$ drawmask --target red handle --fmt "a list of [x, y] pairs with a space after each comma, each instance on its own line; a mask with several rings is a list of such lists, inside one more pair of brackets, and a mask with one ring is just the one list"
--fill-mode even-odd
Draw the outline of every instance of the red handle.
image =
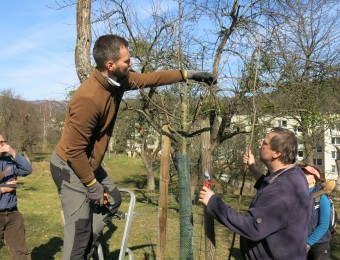
[[204, 186], [210, 188], [213, 186], [214, 186], [214, 182], [211, 180], [206, 179], [204, 183]]

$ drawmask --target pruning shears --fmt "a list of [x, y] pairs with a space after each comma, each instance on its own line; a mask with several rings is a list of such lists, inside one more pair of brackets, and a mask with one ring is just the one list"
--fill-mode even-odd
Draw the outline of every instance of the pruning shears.
[[[19, 187], [20, 186], [24, 184], [22, 183], [10, 184], [2, 183], [4, 184], [0, 184], [0, 187], [15, 188]], [[7, 173], [11, 171], [10, 170], [13, 168], [9, 166], [7, 167], [1, 172], [0, 173], [0, 181], [4, 178]]]
[[207, 170], [205, 170], [204, 175], [205, 179], [204, 186], [210, 188], [210, 189], [214, 187], [215, 184], [214, 183], [209, 174]]
[[4, 178], [7, 173], [13, 168], [9, 166], [5, 168], [0, 174], [0, 181]]

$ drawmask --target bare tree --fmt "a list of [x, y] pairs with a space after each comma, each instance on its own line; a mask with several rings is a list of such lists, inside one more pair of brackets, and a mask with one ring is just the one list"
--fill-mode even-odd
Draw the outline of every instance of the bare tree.
[[14, 93], [11, 89], [1, 91], [0, 98], [0, 121], [1, 133], [6, 137], [8, 142], [14, 147], [19, 150], [27, 152], [32, 152], [34, 146], [39, 145], [41, 135], [40, 124], [40, 118], [37, 110], [32, 102], [25, 101], [20, 99], [20, 96], [14, 94]]
[[41, 102], [37, 104], [39, 113], [39, 117], [42, 123], [39, 125], [42, 129], [41, 145], [38, 146], [42, 152], [49, 152], [53, 150], [59, 140], [61, 135], [64, 122], [64, 117], [67, 105], [65, 102], [53, 101], [46, 100]]
[[267, 90], [271, 89], [271, 93], [276, 95], [275, 103], [277, 115], [293, 117], [298, 123], [297, 127], [302, 131], [302, 140], [305, 149], [304, 158], [306, 164], [313, 164], [314, 151], [325, 132], [333, 122], [333, 118], [330, 114], [339, 110], [339, 103], [330, 89], [334, 87], [329, 84], [339, 72], [339, 41], [340, 33], [338, 29], [340, 13], [329, 11], [339, 9], [339, 2], [331, 0], [323, 1], [292, 1], [280, 1], [276, 9], [277, 15], [272, 22], [272, 37], [264, 46], [265, 61], [267, 72]]
[[81, 82], [85, 81], [89, 76], [91, 72], [91, 67], [90, 48], [92, 43], [91, 20], [90, 21], [91, 15], [91, 0], [77, 0], [77, 38], [75, 52], [75, 61], [77, 74], [80, 81]]
[[338, 176], [337, 178], [335, 191], [338, 192], [340, 192], [340, 147], [336, 146], [335, 146], [337, 153], [336, 159], [335, 160]]
[[2, 132], [6, 137], [8, 140], [12, 140], [11, 132], [13, 129], [14, 121], [16, 114], [15, 109], [14, 109], [16, 105], [16, 99], [20, 98], [18, 97], [20, 96], [15, 95], [13, 91], [9, 89], [1, 91], [1, 120]]
[[[241, 6], [238, 1], [234, 1], [230, 6], [218, 1], [179, 1], [181, 7], [177, 9], [179, 14], [169, 11], [162, 13], [162, 9], [155, 4], [149, 13], [149, 17], [152, 22], [146, 25], [137, 19], [133, 9], [128, 1], [105, 1], [105, 5], [96, 14], [97, 22], [104, 21], [109, 31], [121, 32], [129, 39], [132, 50], [132, 55], [137, 59], [136, 68], [143, 72], [153, 71], [157, 68], [175, 68], [212, 70], [222, 83], [217, 86], [202, 86], [195, 84], [189, 84], [166, 90], [141, 90], [142, 100], [141, 109], [131, 108], [144, 116], [145, 120], [159, 132], [163, 122], [169, 123], [175, 150], [177, 151], [175, 159], [188, 155], [187, 149], [190, 145], [190, 138], [200, 133], [199, 118], [208, 118], [212, 129], [212, 141], [211, 152], [228, 139], [245, 131], [232, 125], [231, 120], [237, 111], [254, 80], [254, 75], [250, 73], [244, 73], [247, 69], [239, 69], [239, 75], [234, 77], [233, 72], [228, 78], [228, 71], [231, 67], [225, 61], [229, 55], [237, 58], [241, 67], [244, 68], [253, 63], [253, 52], [244, 52], [241, 56], [237, 49], [257, 49], [256, 41], [250, 41], [253, 36], [250, 32], [254, 30], [259, 18], [261, 9], [254, 7], [262, 1], [257, 1], [245, 6]], [[208, 27], [216, 29], [207, 33], [197, 27], [202, 24], [202, 20], [207, 16], [211, 16], [213, 21], [218, 21], [213, 25]], [[214, 54], [212, 60], [207, 59], [210, 54]], [[208, 35], [219, 35], [212, 39]], [[178, 52], [172, 45], [180, 47]], [[210, 64], [210, 66], [201, 67], [205, 63]], [[180, 55], [179, 66], [177, 60]]]

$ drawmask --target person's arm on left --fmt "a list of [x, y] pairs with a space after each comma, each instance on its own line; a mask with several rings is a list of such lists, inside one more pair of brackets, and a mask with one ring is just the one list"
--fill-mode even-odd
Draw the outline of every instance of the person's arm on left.
[[315, 230], [314, 230], [312, 234], [310, 234], [307, 240], [307, 243], [311, 246], [312, 246], [322, 238], [328, 230], [330, 222], [330, 215], [331, 213], [330, 202], [326, 195], [321, 195], [320, 200], [319, 219], [319, 223]]
[[6, 152], [7, 153], [11, 156], [13, 163], [13, 170], [14, 174], [20, 176], [24, 176], [29, 175], [32, 171], [32, 166], [30, 162], [23, 156], [18, 153], [14, 152], [16, 151], [9, 145], [7, 143], [0, 148], [0, 152], [2, 153]]

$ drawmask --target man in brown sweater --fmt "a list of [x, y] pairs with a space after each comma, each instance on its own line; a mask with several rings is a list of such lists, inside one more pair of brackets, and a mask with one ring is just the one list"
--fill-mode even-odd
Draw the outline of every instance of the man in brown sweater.
[[86, 259], [96, 238], [98, 217], [94, 215], [98, 206], [102, 205], [104, 192], [109, 194], [111, 209], [111, 213], [115, 213], [119, 208], [121, 201], [121, 196], [119, 190], [107, 174], [101, 165], [111, 136], [121, 100], [125, 91], [134, 90], [140, 88], [166, 85], [191, 79], [197, 81], [204, 82], [210, 85], [214, 80], [211, 74], [200, 71], [189, 71], [171, 70], [142, 74], [129, 71], [132, 64], [128, 47], [128, 43], [125, 39], [115, 35], [105, 35], [98, 38], [94, 46], [93, 54], [97, 67], [86, 81], [80, 85], [70, 101], [61, 138], [52, 156], [50, 166], [52, 176], [57, 187], [62, 204], [65, 219], [63, 256], [64, 260]]

